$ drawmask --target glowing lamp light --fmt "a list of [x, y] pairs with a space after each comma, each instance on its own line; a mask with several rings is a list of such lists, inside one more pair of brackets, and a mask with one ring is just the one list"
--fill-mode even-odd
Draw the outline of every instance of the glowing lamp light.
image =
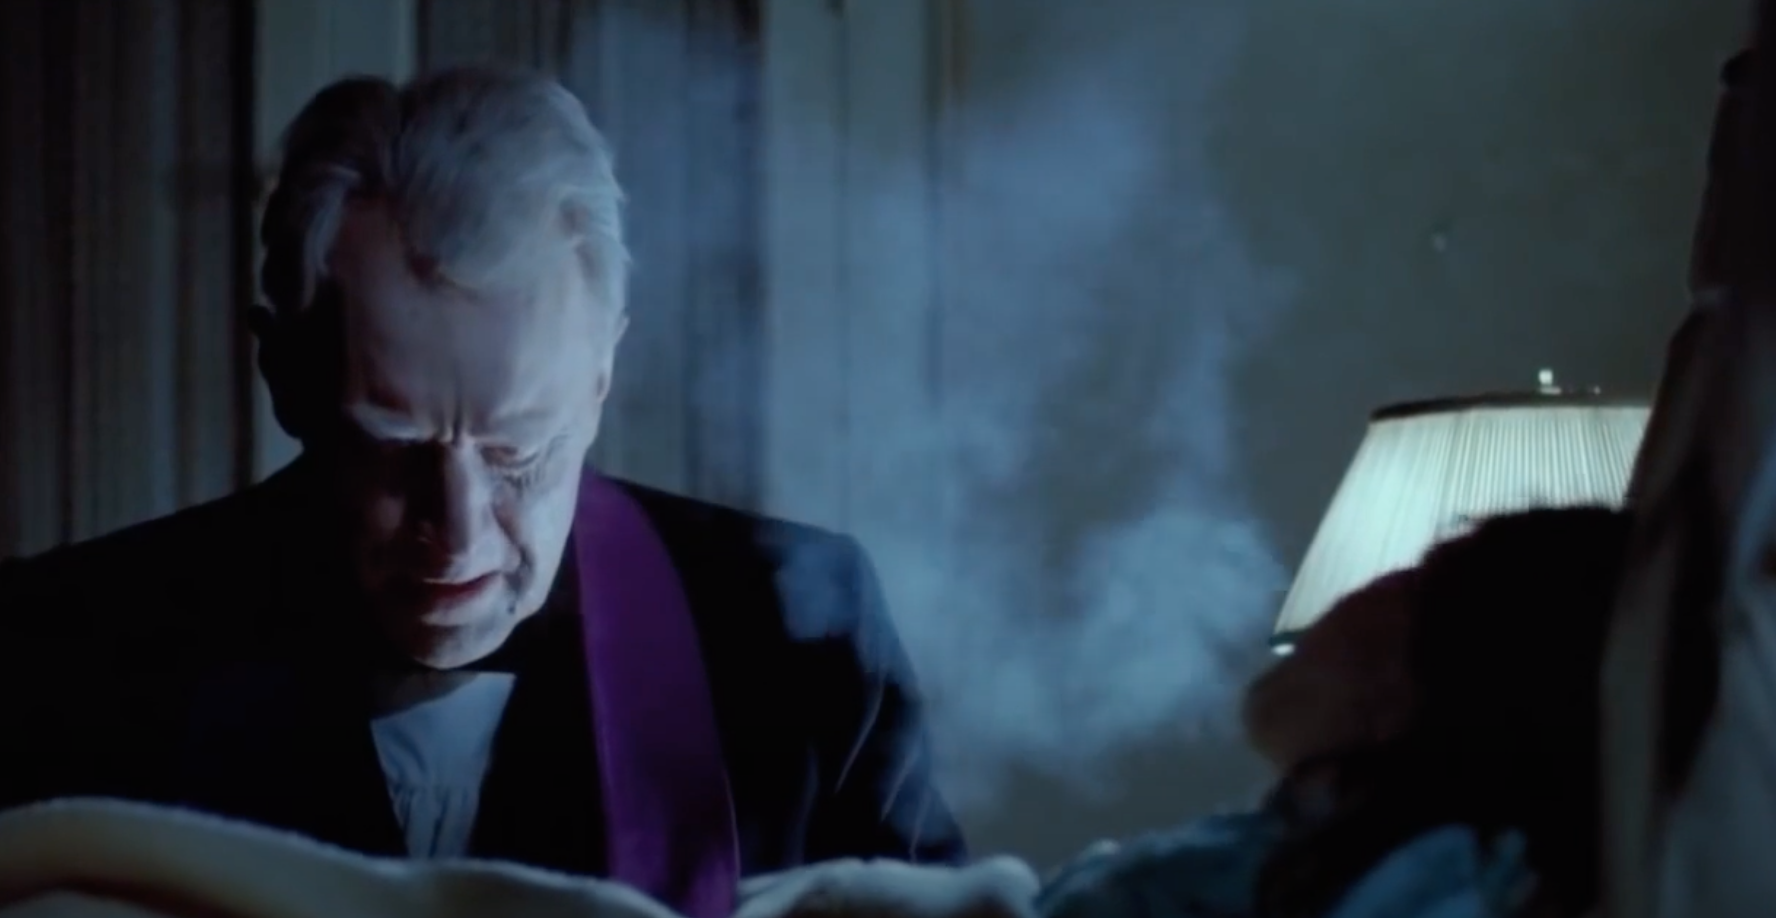
[[1621, 505], [1649, 412], [1647, 401], [1606, 397], [1595, 390], [1569, 393], [1555, 386], [1552, 371], [1542, 370], [1535, 392], [1414, 402], [1386, 407], [1372, 414], [1365, 435], [1319, 527], [1283, 605], [1270, 644], [1280, 654], [1288, 653], [1295, 638], [1345, 595], [1384, 574], [1415, 564], [1431, 545], [1463, 530], [1471, 521], [1518, 510], [1586, 504]]

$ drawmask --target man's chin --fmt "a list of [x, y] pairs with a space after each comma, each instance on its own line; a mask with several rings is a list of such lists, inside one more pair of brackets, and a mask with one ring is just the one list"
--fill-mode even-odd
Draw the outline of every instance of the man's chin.
[[459, 624], [438, 624], [421, 619], [407, 621], [389, 629], [389, 637], [397, 650], [420, 665], [435, 669], [450, 669], [469, 665], [490, 655], [499, 649], [509, 637], [516, 623], [504, 617], [475, 619]]

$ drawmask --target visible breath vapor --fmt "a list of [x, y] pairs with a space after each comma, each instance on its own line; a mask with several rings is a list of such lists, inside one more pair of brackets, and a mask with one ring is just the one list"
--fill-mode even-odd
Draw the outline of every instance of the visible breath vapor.
[[[963, 810], [988, 806], [1006, 775], [1027, 770], [1093, 787], [1119, 755], [1137, 744], [1230, 730], [1239, 689], [1263, 653], [1265, 634], [1286, 585], [1284, 571], [1243, 497], [1232, 374], [1239, 358], [1288, 292], [1278, 278], [1251, 262], [1218, 199], [1207, 153], [1213, 95], [1240, 40], [1241, 4], [1124, 4], [1094, 14], [1154, 31], [1096, 42], [1093, 11], [1053, 5], [1029, 16], [1048, 25], [1023, 37], [1041, 75], [1000, 94], [972, 86], [940, 197], [950, 233], [944, 259], [944, 370], [937, 411], [865, 419], [877, 471], [909, 488], [936, 487], [937, 518], [853, 522], [878, 563], [902, 637], [928, 695], [940, 781]], [[877, 207], [884, 222], [920, 196], [910, 187], [851, 189], [852, 207]], [[866, 170], [870, 175], [913, 175], [910, 167]]]
[[[1131, 746], [1228, 731], [1238, 692], [1259, 659], [1285, 576], [1243, 496], [1233, 372], [1289, 290], [1248, 256], [1219, 199], [1207, 149], [1216, 97], [1247, 16], [1242, 0], [1116, 0], [1102, 5], [981, 0], [967, 4], [975, 49], [934, 195], [926, 147], [916, 139], [864, 135], [799, 107], [828, 88], [830, 48], [767, 48], [766, 67], [781, 67], [770, 98], [771, 198], [786, 209], [767, 238], [779, 259], [803, 246], [831, 253], [829, 149], [843, 149], [842, 225], [865, 238], [842, 240], [842, 289], [830, 290], [827, 268], [783, 269], [773, 278], [766, 309], [846, 310], [848, 324], [914, 325], [924, 285], [903, 280], [931, 266], [931, 201], [939, 201], [937, 392], [909, 382], [923, 373], [897, 345], [776, 318], [770, 400], [785, 417], [775, 449], [811, 450], [810, 463], [848, 455], [847, 509], [781, 474], [765, 511], [840, 523], [869, 548], [927, 698], [939, 782], [964, 812], [990, 806], [1007, 776], [1026, 770], [1092, 787]], [[619, 168], [630, 176], [636, 226], [648, 217], [647, 177], [680, 151], [653, 148], [619, 136]], [[832, 429], [834, 393], [784, 377], [785, 366], [842, 353], [848, 429]], [[718, 263], [750, 248], [711, 219], [690, 228], [695, 262]], [[647, 387], [653, 348], [676, 346], [659, 336], [627, 345], [630, 386]], [[646, 241], [638, 243], [637, 299], [654, 296]], [[852, 73], [875, 88], [845, 103], [866, 106], [894, 74]], [[721, 371], [704, 361], [697, 370], [720, 389]], [[1006, 42], [980, 26], [1021, 30]], [[638, 303], [637, 326], [649, 323], [648, 303]], [[1000, 72], [1027, 58], [1024, 74]]]

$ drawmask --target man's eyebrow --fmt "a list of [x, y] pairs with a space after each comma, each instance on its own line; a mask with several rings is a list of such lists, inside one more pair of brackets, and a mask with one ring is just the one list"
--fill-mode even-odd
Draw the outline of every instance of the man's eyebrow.
[[402, 412], [376, 403], [352, 405], [345, 410], [344, 417], [347, 422], [366, 435], [378, 439], [413, 439], [417, 432], [411, 420]]

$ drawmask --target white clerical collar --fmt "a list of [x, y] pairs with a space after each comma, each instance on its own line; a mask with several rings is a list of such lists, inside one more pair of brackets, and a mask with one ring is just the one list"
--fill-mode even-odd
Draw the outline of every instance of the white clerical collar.
[[465, 854], [478, 806], [481, 786], [491, 765], [495, 736], [516, 682], [515, 674], [499, 672], [471, 671], [422, 672], [380, 674], [373, 682], [372, 732], [396, 814], [406, 834], [410, 854], [417, 856], [459, 856]]

